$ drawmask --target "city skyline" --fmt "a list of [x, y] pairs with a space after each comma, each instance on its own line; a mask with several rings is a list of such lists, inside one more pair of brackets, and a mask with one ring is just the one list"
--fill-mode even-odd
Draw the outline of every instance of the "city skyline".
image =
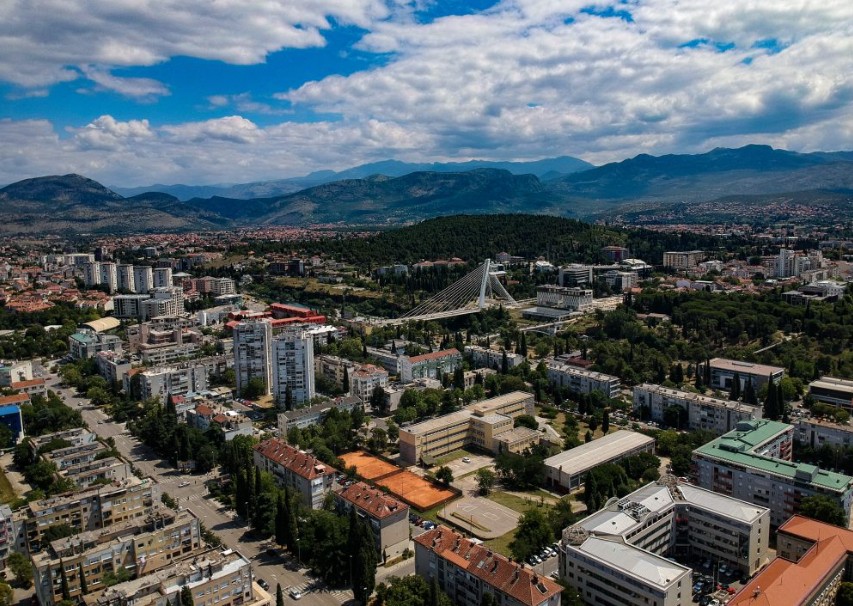
[[715, 147], [763, 143], [796, 151], [833, 150], [847, 148], [853, 126], [853, 50], [849, 31], [853, 7], [840, 1], [809, 5], [757, 2], [747, 6], [652, 0], [645, 2], [389, 2], [360, 0], [349, 2], [272, 3], [251, 8], [235, 3], [128, 4], [67, 2], [15, 4], [5, 9], [0, 32], [0, 91], [5, 103], [0, 118], [2, 184], [45, 174], [81, 173], [110, 185], [134, 186], [156, 183], [230, 183], [295, 176], [391, 158], [407, 161], [529, 160], [568, 154], [598, 164], [643, 154], [696, 153]]

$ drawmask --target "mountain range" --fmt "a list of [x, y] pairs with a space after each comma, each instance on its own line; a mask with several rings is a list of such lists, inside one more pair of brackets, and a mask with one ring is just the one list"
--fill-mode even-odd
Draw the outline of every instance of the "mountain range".
[[416, 166], [393, 161], [365, 165], [337, 173], [312, 173], [319, 182], [291, 192], [252, 198], [248, 193], [266, 191], [260, 184], [231, 185], [230, 190], [241, 189], [247, 197], [199, 196], [184, 200], [169, 192], [125, 190], [115, 191], [80, 175], [52, 176], [24, 180], [0, 189], [0, 201], [8, 212], [0, 233], [114, 233], [195, 230], [257, 225], [306, 225], [310, 224], [391, 225], [451, 214], [539, 213], [587, 219], [616, 218], [639, 222], [661, 221], [688, 222], [699, 215], [713, 222], [718, 209], [725, 209], [725, 221], [747, 216], [760, 220], [815, 216], [832, 220], [853, 215], [853, 152], [798, 153], [752, 144], [738, 149], [718, 148], [702, 154], [653, 156], [643, 154], [623, 161], [580, 170], [582, 161], [571, 158], [558, 158], [531, 163], [469, 163]]

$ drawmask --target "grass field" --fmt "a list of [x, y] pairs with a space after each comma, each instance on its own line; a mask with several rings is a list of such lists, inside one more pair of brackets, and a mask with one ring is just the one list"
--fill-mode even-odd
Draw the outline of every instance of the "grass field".
[[485, 541], [485, 544], [494, 551], [508, 557], [512, 555], [509, 546], [514, 539], [517, 530], [513, 530], [497, 538]]
[[544, 492], [537, 491], [530, 494], [530, 500], [516, 495], [501, 491], [493, 491], [487, 497], [488, 499], [505, 506], [520, 513], [524, 513], [533, 508], [539, 507], [543, 500], [546, 505], [551, 505], [554, 501], [554, 497]]
[[6, 504], [11, 502], [17, 497], [9, 481], [4, 472], [0, 469], [0, 503]]

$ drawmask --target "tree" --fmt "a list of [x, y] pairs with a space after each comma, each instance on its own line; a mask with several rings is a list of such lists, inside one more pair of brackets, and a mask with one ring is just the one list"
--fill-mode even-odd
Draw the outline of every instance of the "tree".
[[525, 414], [515, 416], [514, 423], [514, 427], [526, 427], [534, 430], [538, 430], [539, 426], [538, 422], [534, 416]]
[[252, 377], [243, 390], [242, 396], [247, 399], [252, 400], [259, 398], [265, 394], [266, 394], [266, 384], [263, 378], [259, 377]]
[[496, 480], [496, 475], [490, 468], [480, 468], [475, 474], [476, 479], [479, 490], [482, 495], [487, 495], [492, 489]]
[[741, 384], [739, 372], [735, 372], [733, 375], [729, 396], [729, 400], [734, 401], [739, 401], [741, 394]]
[[431, 595], [432, 591], [429, 583], [425, 578], [420, 576], [411, 575], [402, 578], [394, 576], [390, 577], [386, 583], [381, 583], [376, 589], [377, 598], [375, 606], [433, 606], [432, 600], [437, 600], [439, 606], [452, 606], [452, 602], [446, 594], [440, 591], [436, 595]]
[[285, 545], [288, 543], [287, 536], [288, 527], [287, 520], [287, 514], [284, 493], [279, 493], [276, 504], [275, 529], [275, 540], [278, 545]]
[[347, 544], [347, 551], [350, 557], [351, 577], [351, 584], [354, 597], [362, 604], [366, 604], [375, 587], [375, 577], [377, 562], [377, 553], [372, 532], [365, 521], [361, 520], [356, 512], [356, 507], [351, 507], [349, 518], [349, 528]]
[[194, 602], [192, 594], [190, 587], [185, 585], [182, 588], [180, 592], [183, 606], [194, 606]]
[[609, 430], [609, 408], [605, 408], [603, 411], [602, 422], [601, 426], [603, 434], [607, 434]]
[[372, 390], [369, 403], [370, 403], [371, 408], [374, 412], [382, 410], [384, 406], [384, 402], [385, 394], [384, 389], [380, 385], [376, 385]]
[[345, 394], [349, 394], [350, 390], [350, 382], [348, 369], [344, 368], [343, 378], [342, 383], [342, 390]]
[[11, 552], [7, 560], [7, 566], [15, 577], [16, 581], [25, 587], [29, 587], [32, 581], [33, 577], [32, 565], [27, 557], [17, 552]]
[[280, 583], [277, 583], [276, 594], [276, 606], [284, 606], [284, 598], [282, 589]]
[[771, 378], [767, 386], [767, 394], [765, 398], [763, 409], [765, 419], [778, 420], [782, 412], [782, 406], [778, 399], [778, 391]]
[[4, 582], [0, 582], [0, 606], [11, 606], [14, 602], [14, 592], [11, 586]]
[[847, 528], [847, 518], [842, 507], [835, 501], [831, 498], [825, 495], [816, 494], [802, 499], [799, 505], [798, 513], [807, 517], [830, 524]]
[[60, 558], [60, 567], [61, 587], [61, 591], [63, 600], [71, 600], [69, 585], [64, 563]]
[[86, 581], [82, 563], [78, 564], [78, 573], [80, 582], [80, 586], [81, 596], [84, 596], [88, 594], [88, 589]]
[[748, 404], [755, 405], [758, 403], [758, 400], [754, 385], [751, 376], [746, 382], [744, 389], [743, 396], [743, 401]]
[[449, 467], [445, 465], [440, 467], [436, 472], [436, 478], [445, 485], [448, 485], [454, 480], [452, 471]]
[[838, 585], [838, 590], [835, 601], [835, 606], [853, 606], [853, 583], [844, 581]]
[[540, 508], [531, 508], [521, 516], [514, 540], [509, 545], [513, 557], [519, 560], [525, 560], [531, 555], [540, 551], [542, 547], [551, 542], [553, 538], [552, 528]]

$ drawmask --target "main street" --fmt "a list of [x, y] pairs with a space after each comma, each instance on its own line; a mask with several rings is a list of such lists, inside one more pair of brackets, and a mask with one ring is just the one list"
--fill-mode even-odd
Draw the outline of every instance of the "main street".
[[[189, 510], [222, 539], [225, 546], [239, 552], [251, 561], [256, 578], [266, 580], [274, 599], [276, 585], [280, 583], [284, 591], [292, 587], [301, 590], [303, 596], [299, 602], [307, 605], [328, 606], [341, 604], [352, 599], [352, 592], [348, 590], [326, 591], [319, 580], [309, 576], [307, 569], [296, 570], [295, 562], [289, 558], [268, 555], [269, 543], [253, 537], [244, 524], [236, 522], [231, 512], [220, 503], [206, 494], [205, 481], [213, 477], [210, 473], [204, 476], [180, 473], [167, 462], [159, 459], [155, 452], [127, 433], [123, 424], [112, 422], [103, 410], [93, 407], [88, 399], [79, 397], [73, 389], [60, 386], [58, 377], [45, 371], [41, 374], [46, 380], [47, 388], [59, 394], [68, 406], [79, 411], [91, 430], [103, 439], [113, 438], [118, 451], [140, 471], [157, 482], [163, 492], [174, 498], [180, 506]], [[391, 575], [404, 576], [414, 573], [414, 560], [410, 559], [389, 568], [378, 568], [377, 583]]]

